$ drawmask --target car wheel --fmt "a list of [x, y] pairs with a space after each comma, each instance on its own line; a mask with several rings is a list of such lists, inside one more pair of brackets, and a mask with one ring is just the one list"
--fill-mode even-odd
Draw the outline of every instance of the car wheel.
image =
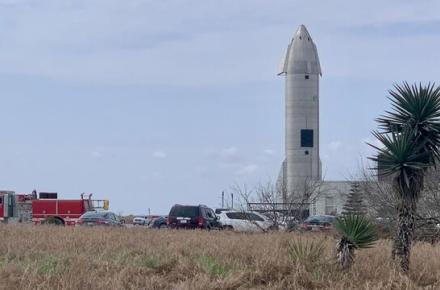
[[159, 229], [166, 229], [169, 227], [165, 224], [161, 224], [159, 227]]
[[41, 222], [42, 224], [49, 225], [54, 225], [59, 226], [64, 225], [63, 219], [62, 221], [61, 219], [54, 217], [49, 217], [47, 218]]
[[233, 226], [229, 225], [225, 225], [227, 226], [223, 226], [223, 228], [224, 230], [233, 231]]

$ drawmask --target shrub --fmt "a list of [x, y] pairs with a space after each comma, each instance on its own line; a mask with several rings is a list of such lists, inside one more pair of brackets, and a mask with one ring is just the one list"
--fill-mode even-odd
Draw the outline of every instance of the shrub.
[[323, 256], [324, 248], [322, 240], [318, 242], [316, 241], [305, 241], [301, 239], [297, 239], [289, 242], [288, 245], [288, 252], [291, 259], [295, 264], [303, 265], [307, 268], [312, 267], [319, 263]]
[[365, 216], [359, 215], [348, 215], [336, 219], [335, 227], [341, 237], [337, 243], [336, 249], [337, 251], [337, 259], [342, 268], [346, 269], [351, 267], [354, 261], [355, 250], [367, 248], [371, 247], [377, 239], [377, 236], [374, 224], [369, 221]]

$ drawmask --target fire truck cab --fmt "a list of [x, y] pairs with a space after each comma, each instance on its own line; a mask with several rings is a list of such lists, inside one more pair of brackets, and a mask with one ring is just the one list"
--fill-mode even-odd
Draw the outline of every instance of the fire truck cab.
[[86, 212], [101, 209], [107, 210], [109, 206], [108, 200], [92, 200], [92, 194], [88, 194], [85, 198], [85, 194], [81, 194], [80, 199], [72, 199], [66, 200], [58, 199], [58, 193], [52, 193], [40, 192], [38, 197], [35, 190], [30, 194], [17, 194], [12, 191], [0, 191], [0, 221], [10, 223], [33, 223], [37, 224], [42, 223], [50, 223], [62, 225], [74, 225], [80, 216]]

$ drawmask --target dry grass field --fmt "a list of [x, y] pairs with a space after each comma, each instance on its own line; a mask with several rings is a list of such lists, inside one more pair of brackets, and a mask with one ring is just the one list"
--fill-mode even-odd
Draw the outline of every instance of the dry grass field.
[[[172, 231], [158, 231], [139, 228], [127, 229], [86, 228], [10, 225], [0, 225], [0, 289], [7, 289], [420, 289], [440, 289], [440, 246], [420, 243], [415, 245], [412, 258], [412, 270], [409, 276], [402, 276], [390, 262], [390, 242], [380, 241], [375, 248], [359, 252], [354, 266], [348, 273], [341, 272], [333, 261], [334, 238], [330, 235], [311, 234], [303, 235], [283, 233], [253, 234], [242, 234], [230, 232]], [[323, 241], [325, 247], [324, 254], [314, 262], [303, 261], [290, 257], [288, 249], [288, 242], [296, 239], [307, 241]]]

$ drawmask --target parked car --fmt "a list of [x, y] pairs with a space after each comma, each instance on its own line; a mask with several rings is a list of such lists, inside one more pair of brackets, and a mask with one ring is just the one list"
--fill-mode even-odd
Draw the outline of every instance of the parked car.
[[273, 211], [267, 211], [269, 212], [259, 213], [262, 215], [272, 222], [273, 226], [271, 227], [275, 230], [286, 231], [292, 231], [296, 230], [298, 226], [298, 222], [296, 218], [293, 216], [289, 215], [285, 215], [281, 213]]
[[147, 224], [147, 220], [145, 216], [136, 216], [133, 220], [133, 222], [132, 220], [133, 225], [145, 225]]
[[204, 205], [174, 205], [171, 209], [168, 216], [167, 223], [170, 228], [174, 228], [203, 229], [217, 229], [222, 228], [220, 224], [217, 217], [212, 209]]
[[145, 225], [150, 226], [151, 226], [151, 223], [156, 219], [160, 217], [160, 215], [147, 215], [145, 218]]
[[112, 212], [108, 211], [89, 211], [91, 212], [87, 212], [80, 217], [77, 222], [76, 225], [83, 226], [122, 226], [122, 222], [121, 222], [116, 214]]
[[299, 227], [299, 222], [296, 218], [292, 217], [288, 217], [284, 222], [284, 229], [289, 232], [297, 230]]
[[273, 225], [272, 221], [265, 216], [257, 212], [247, 211], [236, 211], [231, 210], [227, 211], [223, 211], [219, 214], [220, 222], [223, 228], [224, 229], [228, 229], [236, 231], [265, 231], [271, 229]]
[[281, 216], [278, 221], [278, 225], [280, 230], [289, 232], [297, 230], [299, 228], [299, 224], [298, 220], [294, 217], [290, 216]]
[[217, 215], [224, 211], [228, 211], [231, 209], [223, 208], [216, 208], [215, 211], [216, 216]]
[[150, 226], [152, 228], [159, 229], [163, 229], [168, 228], [167, 221], [167, 217], [165, 216], [159, 216], [151, 221]]
[[327, 215], [312, 215], [314, 216], [309, 216], [301, 225], [301, 230], [311, 231], [328, 230], [332, 229], [334, 223], [336, 219], [336, 217], [335, 216]]

